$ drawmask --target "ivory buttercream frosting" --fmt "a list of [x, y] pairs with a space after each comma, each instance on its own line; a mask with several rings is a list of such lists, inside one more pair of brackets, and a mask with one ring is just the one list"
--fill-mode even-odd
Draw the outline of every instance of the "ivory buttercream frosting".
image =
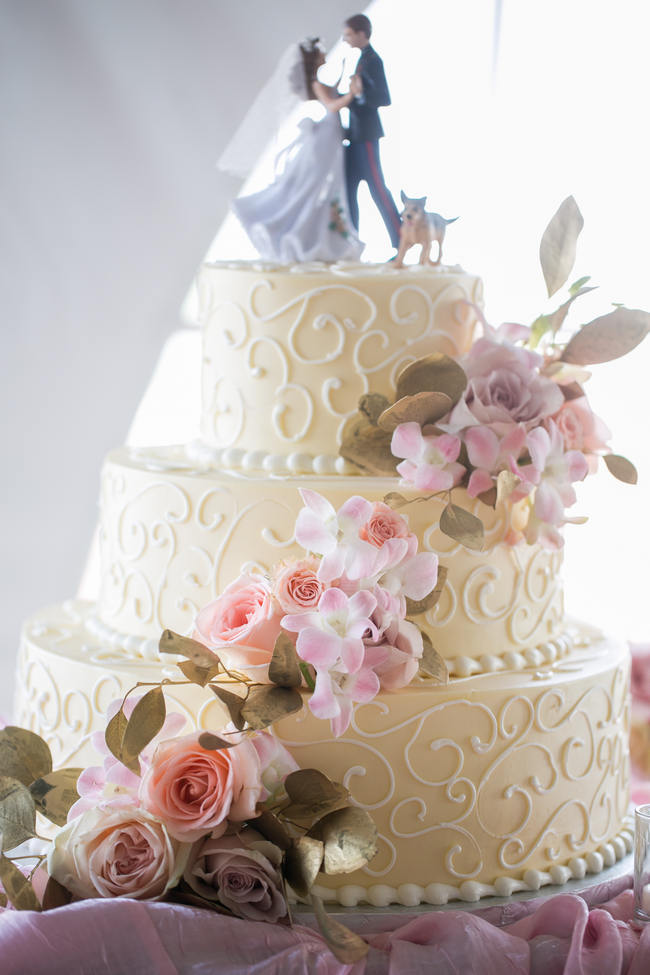
[[[474, 551], [440, 531], [445, 500], [401, 484], [396, 477], [366, 475], [339, 454], [343, 431], [364, 393], [394, 399], [397, 377], [404, 367], [432, 351], [461, 356], [470, 348], [482, 298], [481, 280], [456, 268], [397, 269], [359, 265], [277, 266], [235, 263], [204, 266], [198, 280], [203, 316], [202, 440], [188, 446], [115, 449], [102, 470], [100, 501], [101, 588], [96, 603], [71, 602], [42, 611], [26, 622], [20, 646], [15, 720], [37, 731], [50, 743], [57, 764], [80, 765], [92, 762], [91, 735], [103, 727], [106, 707], [136, 683], [157, 681], [175, 669], [173, 659], [157, 652], [162, 629], [192, 634], [197, 613], [242, 573], [263, 572], [301, 553], [294, 534], [302, 487], [323, 497], [336, 509], [355, 494], [377, 503], [398, 490], [420, 551], [437, 553], [447, 572], [438, 602], [417, 621], [448, 667], [449, 683], [440, 685], [421, 675], [409, 686], [356, 706], [349, 729], [339, 739], [306, 709], [279, 722], [276, 732], [303, 767], [312, 766], [343, 782], [378, 825], [379, 853], [361, 872], [327, 878], [320, 892], [343, 903], [440, 903], [562, 882], [620, 859], [631, 845], [627, 821], [628, 654], [625, 647], [564, 615], [560, 553], [535, 544], [504, 544], [510, 523], [503, 503], [492, 508], [461, 490], [453, 494], [485, 523], [485, 546]], [[215, 730], [224, 723], [223, 706], [190, 683], [169, 693], [175, 709], [184, 715], [188, 726]]]

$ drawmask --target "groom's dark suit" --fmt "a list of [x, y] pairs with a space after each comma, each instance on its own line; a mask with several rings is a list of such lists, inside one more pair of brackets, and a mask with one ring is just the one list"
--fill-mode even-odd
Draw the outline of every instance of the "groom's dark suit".
[[377, 108], [390, 105], [391, 101], [382, 61], [373, 48], [368, 44], [362, 51], [356, 70], [362, 81], [364, 92], [350, 103], [349, 145], [345, 148], [345, 170], [349, 209], [352, 222], [357, 230], [359, 225], [358, 186], [361, 181], [366, 180], [373, 199], [380, 212], [394, 248], [399, 246], [400, 217], [393, 199], [385, 184], [380, 164], [378, 139], [384, 135]]

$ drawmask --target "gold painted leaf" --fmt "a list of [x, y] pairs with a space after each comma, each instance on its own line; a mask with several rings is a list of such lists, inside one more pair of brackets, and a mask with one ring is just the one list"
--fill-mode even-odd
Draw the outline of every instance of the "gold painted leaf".
[[43, 896], [42, 906], [42, 910], [45, 911], [68, 905], [72, 901], [72, 896], [71, 892], [57, 881], [54, 877], [50, 876], [47, 882]]
[[603, 458], [606, 465], [611, 474], [619, 480], [625, 483], [634, 484], [638, 483], [638, 473], [633, 463], [626, 458], [620, 455], [610, 454], [606, 454]]
[[416, 422], [423, 427], [437, 422], [451, 410], [453, 404], [449, 396], [441, 392], [425, 391], [403, 397], [381, 414], [378, 420], [379, 427], [388, 432], [392, 433], [400, 424], [408, 422]]
[[439, 565], [436, 583], [434, 588], [424, 599], [416, 601], [406, 596], [407, 616], [416, 616], [426, 612], [433, 608], [439, 600], [446, 582], [448, 571], [446, 567]]
[[439, 652], [434, 648], [430, 638], [425, 632], [422, 632], [424, 646], [423, 655], [419, 663], [420, 669], [428, 676], [440, 683], [445, 684], [449, 682], [449, 674], [445, 660]]
[[311, 768], [297, 770], [289, 774], [284, 783], [287, 794], [292, 801], [309, 806], [314, 806], [320, 802], [341, 799], [349, 800], [349, 791], [341, 784], [331, 780], [319, 770]]
[[105, 742], [114, 757], [137, 775], [140, 771], [139, 763], [136, 758], [127, 756], [123, 750], [123, 741], [128, 722], [121, 706], [118, 711], [108, 723], [105, 730]]
[[148, 691], [136, 704], [127, 724], [122, 745], [122, 750], [125, 757], [136, 759], [143, 750], [162, 729], [166, 715], [165, 699], [162, 687], [158, 686]]
[[584, 366], [602, 363], [616, 359], [630, 352], [643, 340], [650, 330], [650, 314], [644, 311], [619, 307], [613, 311], [586, 324], [574, 335], [565, 348], [561, 356], [561, 361]]
[[240, 713], [244, 719], [253, 730], [262, 730], [274, 722], [302, 708], [303, 704], [302, 696], [296, 689], [267, 685], [253, 688], [244, 702]]
[[328, 916], [321, 901], [316, 895], [312, 894], [311, 901], [317, 922], [324, 939], [337, 960], [343, 964], [350, 965], [355, 963], [367, 955], [369, 948], [368, 944], [358, 935], [347, 928], [337, 920]]
[[35, 835], [35, 806], [34, 801], [27, 787], [16, 778], [5, 776], [0, 776], [0, 829], [3, 850], [11, 850]]
[[307, 835], [322, 841], [324, 846], [323, 861], [324, 872], [331, 875], [352, 872], [364, 866], [374, 857], [377, 851], [377, 828], [370, 815], [359, 807], [347, 806], [329, 813], [312, 826]]
[[198, 743], [203, 749], [210, 751], [216, 751], [230, 748], [238, 743], [233, 739], [226, 739], [209, 732], [202, 732], [199, 736]]
[[6, 776], [17, 779], [27, 787], [38, 778], [52, 771], [52, 756], [48, 745], [42, 738], [33, 732], [14, 726], [8, 726], [0, 730], [0, 775]]
[[359, 402], [359, 412], [370, 421], [373, 425], [377, 424], [379, 416], [390, 406], [390, 402], [384, 394], [372, 393], [361, 395]]
[[397, 381], [396, 400], [426, 391], [446, 394], [453, 405], [458, 402], [467, 385], [467, 376], [456, 360], [442, 353], [434, 353], [419, 359], [405, 367], [399, 375]]
[[70, 768], [56, 771], [35, 781], [29, 789], [35, 804], [37, 811], [56, 825], [61, 826], [66, 825], [69, 810], [79, 797], [77, 790], [77, 781], [83, 769], [79, 768]]
[[9, 900], [16, 910], [27, 910], [40, 911], [41, 907], [32, 885], [14, 863], [5, 856], [0, 855], [0, 879]]
[[225, 706], [229, 712], [230, 719], [238, 730], [243, 730], [245, 726], [245, 721], [242, 715], [242, 710], [244, 699], [236, 694], [219, 685], [210, 684], [210, 689]]
[[188, 680], [202, 687], [204, 687], [221, 672], [221, 666], [217, 664], [210, 668], [198, 667], [191, 659], [176, 663], [179, 669]]
[[276, 640], [268, 671], [269, 680], [282, 687], [292, 687], [297, 688], [302, 685], [302, 674], [294, 640], [293, 640], [285, 631], [281, 631]]
[[394, 510], [398, 510], [403, 507], [409, 504], [409, 500], [402, 495], [396, 492], [390, 492], [384, 496], [383, 501], [385, 504]]
[[385, 474], [394, 475], [398, 461], [391, 451], [392, 435], [372, 424], [362, 417], [358, 417], [344, 427], [339, 453], [345, 459], [356, 465], [364, 473], [380, 476]]
[[479, 551], [483, 549], [484, 543], [484, 526], [480, 519], [466, 510], [450, 503], [444, 508], [439, 524], [440, 530], [449, 537], [459, 542], [469, 549]]
[[268, 840], [283, 851], [288, 850], [292, 845], [293, 841], [286, 827], [279, 819], [276, 815], [268, 810], [263, 809], [259, 816], [254, 819], [254, 828]]
[[577, 240], [584, 224], [582, 215], [573, 196], [569, 196], [561, 204], [544, 231], [540, 245], [540, 260], [549, 298], [567, 282], [575, 261]]
[[166, 628], [161, 637], [159, 643], [160, 652], [180, 655], [186, 657], [198, 667], [208, 669], [218, 666], [220, 662], [218, 656], [201, 643], [191, 638], [182, 636]]
[[321, 868], [324, 848], [322, 841], [306, 836], [302, 836], [294, 842], [285, 854], [284, 865], [284, 873], [287, 881], [299, 897], [307, 898]]

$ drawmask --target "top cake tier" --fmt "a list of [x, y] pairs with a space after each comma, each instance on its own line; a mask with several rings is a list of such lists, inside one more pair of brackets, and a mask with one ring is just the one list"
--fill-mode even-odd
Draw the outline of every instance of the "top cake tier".
[[275, 473], [354, 473], [355, 469], [338, 455], [344, 421], [356, 412], [360, 396], [368, 391], [393, 397], [396, 378], [405, 365], [423, 355], [437, 351], [458, 356], [470, 347], [476, 322], [474, 305], [482, 305], [482, 281], [457, 267], [412, 267], [397, 270], [390, 265], [359, 264], [278, 266], [243, 262], [205, 265], [199, 273], [198, 286], [203, 331], [202, 436], [212, 462], [231, 469], [260, 470]]

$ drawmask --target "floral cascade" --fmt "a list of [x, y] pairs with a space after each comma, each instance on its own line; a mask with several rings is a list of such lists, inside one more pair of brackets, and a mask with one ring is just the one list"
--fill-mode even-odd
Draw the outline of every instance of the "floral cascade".
[[[567, 315], [575, 300], [593, 290], [584, 276], [569, 287], [569, 297], [552, 313], [539, 316], [531, 326], [508, 323], [493, 329], [475, 307], [484, 331], [467, 354], [457, 359], [438, 353], [413, 361], [397, 377], [395, 403], [377, 394], [366, 394], [359, 403], [359, 413], [345, 428], [340, 453], [367, 473], [398, 473], [418, 490], [450, 497], [440, 522], [441, 530], [470, 548], [483, 547], [483, 527], [478, 517], [452, 503], [450, 491], [458, 486], [490, 506], [506, 501], [509, 518], [508, 544], [539, 542], [550, 550], [563, 546], [562, 525], [587, 519], [568, 517], [566, 511], [576, 502], [574, 484], [596, 471], [600, 457], [613, 475], [626, 483], [636, 483], [637, 475], [632, 462], [610, 451], [608, 427], [593, 413], [582, 384], [591, 376], [585, 367], [615, 359], [634, 349], [650, 331], [649, 313], [618, 307], [565, 337]], [[540, 258], [549, 298], [567, 282], [575, 260], [576, 243], [584, 221], [573, 198], [565, 200], [546, 228], [540, 247]], [[387, 499], [397, 510], [411, 502], [397, 493]]]
[[[438, 682], [446, 680], [446, 666], [412, 619], [436, 602], [445, 578], [434, 553], [421, 552], [405, 518], [386, 505], [352, 496], [338, 511], [314, 491], [305, 491], [294, 534], [306, 550], [304, 558], [278, 564], [269, 576], [244, 574], [198, 614], [193, 639], [165, 630], [160, 641], [161, 653], [175, 654], [180, 679], [136, 686], [108, 709], [106, 730], [92, 737], [103, 763], [84, 769], [53, 770], [49, 745], [33, 732], [12, 726], [0, 730], [0, 907], [39, 910], [65, 905], [73, 898], [116, 897], [176, 900], [248, 919], [291, 924], [290, 903], [295, 897], [310, 901], [326, 941], [340, 962], [353, 963], [367, 952], [367, 943], [327, 915], [313, 888], [319, 874], [349, 873], [362, 867], [375, 855], [377, 830], [368, 812], [351, 804], [348, 790], [316, 769], [301, 769], [269, 729], [274, 722], [308, 705], [316, 716], [331, 720], [334, 733], [340, 736], [349, 724], [354, 703], [370, 701], [381, 689], [393, 690], [408, 684], [419, 670]], [[184, 684], [195, 684], [219, 698], [231, 719], [226, 727], [183, 734], [185, 717], [167, 712], [165, 690]], [[37, 813], [60, 828], [46, 851], [37, 830]], [[149, 687], [141, 697], [133, 693], [138, 687]]]

